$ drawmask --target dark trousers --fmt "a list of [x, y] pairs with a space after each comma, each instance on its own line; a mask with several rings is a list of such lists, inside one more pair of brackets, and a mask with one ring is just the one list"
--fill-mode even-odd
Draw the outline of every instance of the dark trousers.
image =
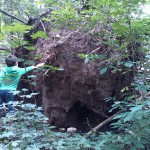
[[9, 112], [12, 111], [13, 111], [13, 91], [9, 90], [0, 90], [0, 112], [2, 109], [2, 104], [5, 103], [6, 103], [6, 107], [7, 107]]

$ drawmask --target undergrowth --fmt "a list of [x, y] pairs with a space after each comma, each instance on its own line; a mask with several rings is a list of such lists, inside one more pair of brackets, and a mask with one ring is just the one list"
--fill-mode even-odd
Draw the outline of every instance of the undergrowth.
[[115, 122], [111, 124], [113, 131], [101, 133], [96, 131], [89, 138], [85, 135], [77, 133], [71, 134], [66, 133], [65, 130], [54, 131], [55, 127], [48, 124], [48, 118], [41, 113], [41, 108], [33, 104], [24, 104], [21, 102], [19, 103], [20, 109], [13, 114], [7, 114], [5, 118], [3, 116], [0, 128], [0, 149], [5, 150], [65, 150], [108, 150], [135, 150], [139, 149], [143, 150], [148, 149], [148, 145], [150, 142], [150, 129], [149, 131], [150, 123], [149, 119], [150, 115], [150, 103], [148, 99], [147, 100], [138, 102], [133, 104], [128, 104], [129, 108], [128, 110], [118, 115], [114, 118]]

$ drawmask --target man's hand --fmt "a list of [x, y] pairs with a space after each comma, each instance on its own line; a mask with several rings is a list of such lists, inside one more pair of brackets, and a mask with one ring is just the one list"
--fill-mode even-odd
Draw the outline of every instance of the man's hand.
[[41, 63], [37, 65], [34, 67], [37, 68], [44, 66], [44, 63]]

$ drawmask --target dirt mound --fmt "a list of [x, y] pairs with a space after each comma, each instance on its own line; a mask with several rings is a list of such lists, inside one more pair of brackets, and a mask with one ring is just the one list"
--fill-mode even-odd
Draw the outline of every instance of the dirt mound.
[[[44, 39], [38, 38], [36, 45], [36, 51], [33, 53], [37, 55], [42, 55], [40, 59], [36, 59], [37, 62], [45, 62], [45, 64], [54, 66], [59, 68], [63, 68], [65, 70], [58, 71], [54, 71], [49, 68], [40, 74], [38, 76], [38, 83], [37, 88], [41, 91], [42, 101], [44, 111], [49, 118], [51, 124], [59, 126], [66, 126], [64, 127], [74, 126], [78, 128], [89, 125], [93, 126], [108, 117], [108, 111], [110, 107], [110, 104], [106, 103], [104, 99], [109, 97], [118, 96], [119, 91], [126, 85], [131, 82], [132, 78], [132, 72], [129, 72], [123, 75], [121, 72], [111, 73], [111, 69], [108, 69], [106, 73], [100, 75], [99, 70], [107, 65], [107, 63], [111, 61], [116, 59], [119, 55], [111, 49], [105, 44], [103, 44], [103, 40], [86, 33], [87, 34], [83, 33], [74, 31], [62, 31], [57, 33], [53, 32], [48, 32], [48, 39]], [[106, 56], [99, 59], [92, 59], [88, 62], [84, 64], [84, 60], [77, 55], [82, 53], [87, 54], [99, 54], [96, 56]]]

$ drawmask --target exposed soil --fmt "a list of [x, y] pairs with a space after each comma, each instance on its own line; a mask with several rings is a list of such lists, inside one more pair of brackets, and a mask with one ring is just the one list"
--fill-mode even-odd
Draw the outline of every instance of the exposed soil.
[[[110, 115], [108, 112], [112, 103], [106, 103], [105, 98], [112, 97], [116, 96], [117, 98], [121, 98], [120, 90], [131, 82], [133, 78], [133, 74], [131, 70], [123, 74], [117, 71], [118, 72], [111, 73], [112, 69], [108, 69], [107, 72], [101, 75], [99, 74], [100, 69], [107, 66], [111, 64], [115, 64], [117, 60], [121, 60], [120, 54], [104, 43], [104, 39], [96, 37], [90, 33], [85, 33], [74, 31], [69, 31], [63, 30], [55, 32], [50, 30], [49, 26], [45, 26], [48, 37], [47, 39], [38, 38], [36, 41], [32, 41], [37, 49], [34, 52], [25, 50], [21, 48], [18, 49], [16, 55], [21, 57], [21, 55], [28, 59], [32, 59], [32, 54], [40, 56], [39, 58], [35, 59], [36, 63], [45, 62], [45, 64], [65, 69], [62, 71], [53, 71], [52, 69], [48, 68], [38, 74], [36, 90], [40, 91], [41, 94], [37, 97], [38, 101], [42, 103], [44, 110], [45, 114], [49, 117], [50, 124], [59, 126], [60, 127], [68, 127], [73, 126], [79, 129], [89, 129], [89, 126], [94, 126], [101, 121], [105, 119]], [[105, 55], [105, 58], [99, 59], [91, 59], [88, 63], [84, 63], [84, 59], [77, 56], [82, 53], [87, 54], [93, 53], [91, 54]], [[36, 30], [40, 30], [43, 28], [41, 24], [36, 24]], [[24, 38], [29, 39], [28, 34]], [[23, 55], [26, 54], [27, 56]]]
[[[108, 111], [110, 107], [110, 103], [106, 103], [105, 98], [117, 96], [120, 97], [119, 91], [133, 79], [132, 72], [130, 72], [123, 74], [120, 72], [111, 73], [111, 69], [108, 69], [106, 73], [100, 75], [99, 70], [117, 59], [121, 59], [117, 53], [106, 45], [98, 43], [102, 43], [103, 39], [100, 39], [92, 35], [74, 31], [49, 32], [49, 30], [48, 34], [49, 38], [45, 39], [39, 38], [36, 42], [36, 51], [32, 52], [29, 52], [28, 59], [30, 59], [31, 54], [41, 55], [41, 58], [34, 60], [38, 63], [41, 62], [45, 62], [45, 64], [65, 69], [62, 71], [54, 71], [48, 68], [38, 74], [36, 90], [40, 91], [42, 93], [38, 97], [39, 101], [42, 101], [43, 108], [45, 113], [49, 118], [50, 124], [59, 126], [60, 127], [66, 127], [73, 126], [78, 128], [79, 130], [84, 128], [85, 130], [90, 128], [90, 126], [94, 126], [101, 121], [105, 119], [109, 116]], [[84, 59], [77, 56], [82, 53], [87, 54], [91, 53], [100, 55], [104, 55], [107, 57], [100, 59], [95, 59], [91, 60], [87, 63], [84, 63]], [[95, 51], [93, 50], [98, 49]]]

